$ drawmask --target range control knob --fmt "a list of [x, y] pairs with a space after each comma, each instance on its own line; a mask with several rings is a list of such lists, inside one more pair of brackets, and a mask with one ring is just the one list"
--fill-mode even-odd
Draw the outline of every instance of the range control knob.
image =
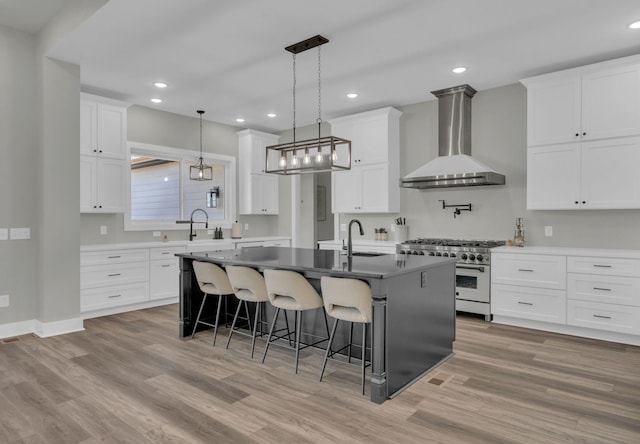
[[449, 255], [449, 253], [445, 252], [441, 255], [444, 257], [448, 257]]
[[441, 252], [437, 252], [436, 255], [437, 256], [442, 256], [442, 253]]
[[432, 251], [430, 251], [429, 254], [429, 256], [435, 256], [435, 253]]
[[406, 251], [405, 250], [401, 250], [400, 249], [399, 254], [406, 254]]
[[450, 253], [450, 257], [453, 258], [454, 258], [456, 257], [456, 253], [452, 253], [454, 252]]
[[424, 251], [420, 251], [419, 254], [421, 255], [425, 255], [425, 252]]
[[476, 257], [476, 258], [478, 262], [482, 262], [484, 258], [481, 254], [478, 254]]
[[417, 250], [415, 252], [414, 250], [412, 254], [414, 255], [418, 255], [419, 254]]
[[466, 253], [464, 253], [461, 255], [461, 259], [463, 260], [467, 260], [468, 257]]
[[476, 258], [474, 254], [470, 254], [469, 256], [469, 260], [474, 261]]

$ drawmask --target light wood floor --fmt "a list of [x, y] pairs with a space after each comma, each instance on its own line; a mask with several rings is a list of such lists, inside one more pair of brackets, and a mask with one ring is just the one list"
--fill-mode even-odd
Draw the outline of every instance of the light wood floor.
[[[194, 341], [177, 338], [177, 305], [163, 307], [85, 321], [86, 331], [45, 339], [28, 336], [0, 342], [0, 443], [95, 443], [100, 442], [161, 443], [432, 443], [640, 443], [640, 348], [489, 324], [475, 318], [459, 317], [454, 357], [394, 399], [377, 406], [359, 394], [359, 368], [329, 362], [325, 382], [317, 382], [322, 354], [315, 350], [303, 350], [299, 375], [293, 373], [293, 353], [273, 346], [264, 365], [248, 357], [249, 339], [235, 335], [229, 350], [224, 349], [226, 329], [222, 329], [215, 348], [211, 346], [209, 332], [200, 333]], [[262, 352], [264, 341], [258, 342], [257, 355]]]

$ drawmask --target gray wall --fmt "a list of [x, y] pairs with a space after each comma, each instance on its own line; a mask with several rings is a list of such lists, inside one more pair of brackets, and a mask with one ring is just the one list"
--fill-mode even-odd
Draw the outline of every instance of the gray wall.
[[[199, 118], [194, 111], [194, 117], [189, 117], [141, 106], [132, 106], [127, 110], [128, 141], [199, 151]], [[124, 214], [81, 214], [80, 244], [84, 245], [108, 243], [156, 241], [160, 238], [152, 238], [152, 231], [124, 231]], [[249, 230], [243, 229], [243, 237], [274, 235], [290, 235], [290, 187], [288, 178], [281, 178], [279, 183], [280, 193], [280, 216], [238, 216], [238, 221], [243, 224], [249, 224]], [[208, 121], [203, 122], [203, 151], [238, 157], [238, 139], [236, 133], [240, 128]], [[180, 226], [181, 230], [174, 230], [163, 232], [172, 240], [188, 240], [188, 226]], [[99, 235], [101, 225], [107, 226], [108, 235]], [[230, 230], [223, 230], [224, 238], [230, 238]], [[206, 236], [206, 231], [203, 230], [197, 234], [201, 237]]]
[[[506, 185], [493, 187], [429, 190], [401, 189], [401, 216], [406, 217], [410, 237], [436, 237], [494, 239], [508, 240], [513, 238], [516, 217], [524, 217], [526, 245], [640, 249], [640, 237], [637, 232], [640, 222], [640, 210], [526, 211], [526, 90], [520, 83], [477, 93], [472, 102], [472, 155], [506, 176]], [[400, 176], [404, 175], [437, 156], [437, 101], [430, 101], [401, 107], [400, 152]], [[363, 222], [367, 239], [373, 239], [373, 228], [389, 226], [398, 214], [381, 215], [343, 214], [339, 218], [343, 224], [356, 217]], [[454, 220], [452, 209], [442, 210], [441, 198], [448, 204], [472, 204], [474, 210], [470, 213], [464, 212]], [[544, 237], [544, 228], [547, 224], [553, 227], [553, 237]], [[341, 232], [339, 237], [344, 238], [347, 233]]]

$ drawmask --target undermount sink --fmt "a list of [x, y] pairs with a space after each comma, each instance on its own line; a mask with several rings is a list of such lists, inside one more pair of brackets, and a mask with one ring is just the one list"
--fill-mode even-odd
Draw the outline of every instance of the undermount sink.
[[385, 255], [387, 253], [368, 252], [354, 252], [353, 251], [352, 256], [373, 257], [380, 256], [382, 255]]

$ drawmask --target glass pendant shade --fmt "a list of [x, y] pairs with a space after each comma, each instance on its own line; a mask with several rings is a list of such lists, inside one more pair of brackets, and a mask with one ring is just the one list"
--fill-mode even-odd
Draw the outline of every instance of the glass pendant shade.
[[190, 165], [190, 180], [195, 180], [200, 181], [213, 179], [213, 171], [212, 167], [204, 163], [202, 155], [202, 116], [205, 111], [201, 110], [197, 110], [197, 112], [200, 116], [200, 154], [198, 162], [194, 165]]

